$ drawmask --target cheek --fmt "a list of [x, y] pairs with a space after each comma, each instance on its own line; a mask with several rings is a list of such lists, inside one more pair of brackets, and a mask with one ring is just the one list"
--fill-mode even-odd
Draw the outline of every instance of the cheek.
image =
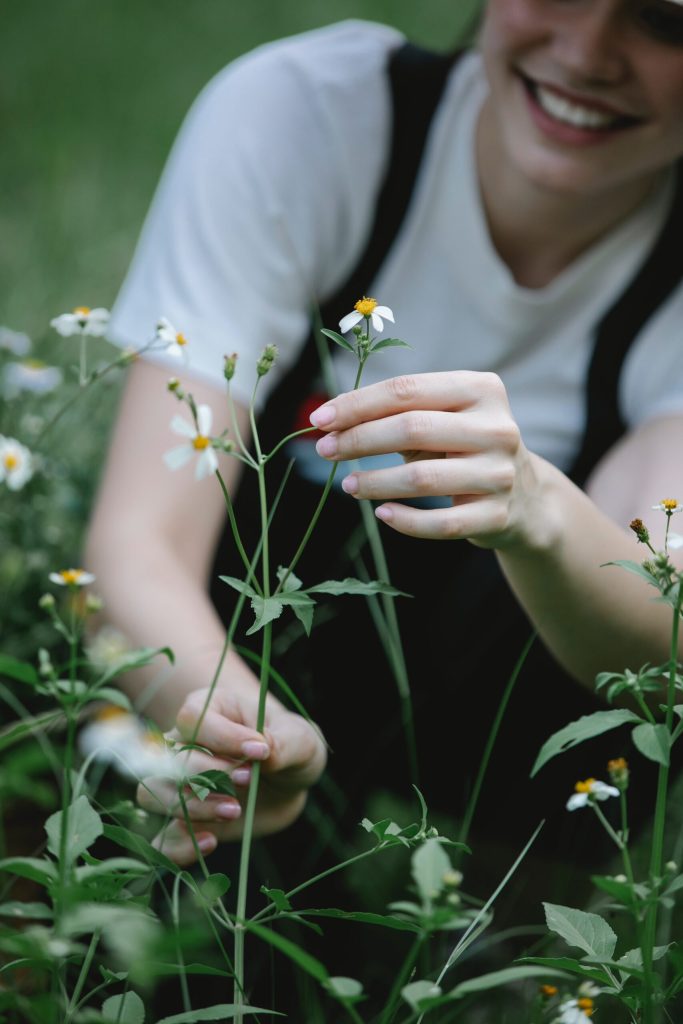
[[543, 35], [542, 5], [535, 0], [488, 0], [481, 39], [482, 48], [490, 47], [497, 53], [514, 50], [531, 44]]

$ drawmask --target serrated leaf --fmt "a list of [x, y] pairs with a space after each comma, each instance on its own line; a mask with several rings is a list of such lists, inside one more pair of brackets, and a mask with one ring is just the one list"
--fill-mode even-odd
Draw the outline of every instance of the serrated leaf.
[[639, 723], [643, 720], [634, 713], [625, 709], [613, 709], [615, 710], [599, 711], [582, 717], [566, 726], [551, 736], [542, 747], [531, 772], [531, 778], [551, 759], [589, 739], [629, 723]]
[[363, 985], [358, 981], [348, 977], [340, 976], [327, 978], [326, 986], [327, 990], [335, 997], [343, 1001], [350, 1000], [356, 1001], [363, 993]]
[[662, 723], [653, 724], [645, 721], [632, 730], [632, 741], [641, 754], [650, 760], [660, 764], [668, 766], [670, 762], [670, 737], [667, 727]]
[[420, 1008], [420, 1003], [427, 999], [438, 997], [442, 994], [441, 988], [432, 981], [426, 980], [418, 980], [408, 984], [402, 988], [401, 993], [402, 997], [409, 1005], [414, 1012], [419, 1012]]
[[205, 787], [207, 791], [234, 796], [236, 795], [236, 788], [229, 775], [224, 771], [217, 769], [210, 769], [192, 776], [186, 780], [186, 784]]
[[[334, 908], [298, 910], [296, 915], [301, 918], [316, 917], [353, 921], [360, 923], [374, 925], [400, 931], [408, 931], [416, 933], [421, 930], [420, 926], [412, 922], [394, 916], [365, 912], [344, 911]], [[411, 904], [420, 915], [422, 910], [415, 904]], [[392, 907], [398, 906], [392, 903]]]
[[102, 1012], [107, 1021], [113, 1024], [144, 1024], [145, 1016], [145, 1007], [139, 995], [131, 990], [122, 994], [114, 995], [105, 1000], [102, 1006]]
[[246, 581], [230, 576], [219, 576], [220, 580], [239, 592], [251, 598], [257, 597], [258, 595], [256, 591]]
[[423, 902], [430, 903], [439, 896], [444, 887], [444, 877], [451, 869], [451, 862], [442, 844], [435, 838], [430, 838], [421, 843], [413, 853], [411, 861], [411, 874], [416, 883]]
[[[617, 965], [622, 968], [629, 968], [641, 971], [643, 970], [643, 961], [642, 950], [639, 948], [635, 948], [628, 951], [616, 961]], [[655, 946], [652, 950], [652, 960], [655, 961], [663, 958], [671, 947], [672, 943], [660, 946]]]
[[399, 339], [393, 338], [385, 338], [387, 339], [382, 339], [371, 346], [369, 350], [370, 353], [374, 353], [382, 349], [393, 347], [411, 347], [409, 344]]
[[0, 904], [0, 917], [5, 917], [17, 920], [48, 920], [53, 918], [53, 910], [45, 904], [38, 902], [9, 901], [5, 903]]
[[364, 581], [353, 578], [346, 578], [339, 581], [329, 580], [306, 589], [305, 593], [323, 593], [333, 595], [351, 594], [358, 595], [383, 594], [389, 596], [410, 596], [385, 582], [379, 581]]
[[656, 578], [650, 573], [639, 563], [629, 560], [616, 560], [605, 563], [603, 564], [607, 566], [617, 566], [640, 577], [650, 584], [658, 589], [658, 584]]
[[[103, 834], [103, 824], [99, 815], [90, 804], [86, 796], [81, 794], [71, 805], [68, 812], [66, 845], [65, 849], [67, 861], [72, 861], [90, 847], [95, 840]], [[60, 857], [63, 811], [59, 810], [48, 818], [44, 825], [48, 838], [47, 847], [56, 857]]]
[[607, 985], [611, 984], [608, 975], [596, 965], [584, 965], [579, 961], [566, 957], [522, 957], [519, 962], [535, 964], [546, 969], [555, 969], [584, 977], [597, 983]]
[[17, 681], [36, 687], [40, 684], [40, 679], [33, 665], [29, 663], [21, 661], [8, 655], [0, 654], [0, 674]]
[[127, 652], [117, 659], [116, 663], [97, 680], [97, 687], [104, 685], [120, 675], [149, 664], [159, 655], [164, 655], [172, 665], [175, 660], [173, 652], [169, 647], [157, 648], [148, 648], [144, 647]]
[[325, 328], [321, 328], [321, 333], [337, 344], [355, 354], [355, 348], [344, 336], [332, 330]]
[[262, 885], [260, 890], [275, 906], [277, 911], [282, 912], [288, 911], [292, 909], [291, 903], [284, 890], [277, 888], [271, 889]]
[[617, 936], [608, 923], [598, 915], [573, 908], [543, 902], [548, 928], [560, 936], [571, 946], [578, 947], [591, 956], [598, 958], [611, 959], [617, 942]]
[[0, 860], [0, 871], [11, 873], [21, 877], [27, 878], [42, 885], [48, 886], [57, 879], [57, 867], [53, 862], [44, 858], [22, 857], [11, 857]]
[[278, 618], [282, 613], [284, 606], [283, 600], [279, 597], [262, 598], [258, 596], [254, 596], [251, 602], [251, 606], [255, 614], [255, 620], [251, 627], [247, 630], [246, 635], [252, 635], [269, 623]]
[[288, 571], [287, 567], [279, 566], [276, 573], [277, 578], [280, 584], [285, 580], [284, 586], [282, 588], [282, 592], [286, 594], [300, 590], [302, 586], [302, 582], [292, 571]]
[[291, 607], [296, 617], [303, 625], [306, 635], [310, 637], [315, 609], [315, 601], [307, 595], [302, 593], [297, 593], [292, 595], [282, 595], [283, 603]]
[[285, 1016], [277, 1011], [248, 1005], [239, 1007], [235, 1004], [218, 1004], [211, 1007], [201, 1008], [163, 1018], [157, 1021], [156, 1024], [194, 1024], [201, 1021], [212, 1021], [228, 1019], [233, 1019], [238, 1013], [249, 1014], [260, 1014]]
[[276, 932], [254, 922], [245, 922], [245, 928], [259, 936], [262, 940], [273, 946], [295, 963], [303, 970], [320, 982], [326, 981], [329, 976], [328, 971], [320, 961], [306, 952], [293, 942]]

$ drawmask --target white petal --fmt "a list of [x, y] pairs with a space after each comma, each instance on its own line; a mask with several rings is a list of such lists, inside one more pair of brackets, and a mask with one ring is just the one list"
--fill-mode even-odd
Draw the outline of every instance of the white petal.
[[62, 586], [66, 586], [66, 582], [62, 576], [58, 573], [52, 572], [54, 573], [50, 573], [48, 577], [50, 581], [58, 585]]
[[209, 447], [203, 451], [197, 462], [196, 473], [196, 479], [200, 480], [208, 475], [213, 474], [218, 467], [218, 460], [214, 449]]
[[376, 306], [374, 312], [374, 313], [382, 317], [383, 319], [388, 320], [393, 323], [394, 322], [394, 316], [392, 311], [389, 307], [383, 306]]
[[675, 550], [683, 547], [683, 536], [675, 532], [670, 531], [668, 535], [668, 547]]
[[371, 321], [374, 329], [380, 334], [384, 329], [384, 324], [382, 319], [374, 310], [371, 315]]
[[197, 432], [193, 424], [190, 423], [185, 419], [179, 415], [175, 415], [171, 421], [170, 428], [173, 432], [180, 436], [193, 439], [197, 436]]
[[172, 470], [177, 470], [187, 463], [192, 456], [193, 450], [190, 445], [185, 445], [175, 448], [163, 454], [163, 460], [167, 467]]
[[210, 435], [213, 416], [211, 407], [205, 404], [197, 406], [197, 415], [198, 433], [201, 435], [206, 437]]
[[339, 324], [340, 333], [344, 334], [351, 330], [355, 326], [364, 318], [359, 312], [355, 310], [343, 317]]
[[567, 802], [566, 807], [567, 810], [572, 811], [584, 807], [588, 802], [588, 793], [576, 793], [571, 796]]
[[618, 797], [620, 793], [619, 789], [601, 782], [595, 782], [591, 790], [591, 795], [602, 802], [610, 797]]
[[66, 337], [81, 333], [81, 327], [77, 317], [72, 314], [63, 314], [50, 321], [50, 325], [62, 336]]

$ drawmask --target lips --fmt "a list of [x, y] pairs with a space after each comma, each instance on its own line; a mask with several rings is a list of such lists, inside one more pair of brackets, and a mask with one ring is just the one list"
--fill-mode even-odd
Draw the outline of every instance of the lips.
[[544, 132], [561, 141], [582, 144], [603, 140], [618, 132], [642, 123], [640, 119], [626, 114], [602, 102], [586, 99], [551, 85], [538, 82], [520, 73], [520, 77], [535, 122]]

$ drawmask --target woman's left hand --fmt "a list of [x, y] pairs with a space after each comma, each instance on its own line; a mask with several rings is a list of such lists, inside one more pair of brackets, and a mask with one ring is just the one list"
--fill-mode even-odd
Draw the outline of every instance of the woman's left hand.
[[[384, 502], [376, 510], [376, 516], [399, 532], [416, 537], [439, 539], [467, 539], [483, 547], [503, 547], [528, 538], [541, 490], [535, 460], [522, 443], [520, 431], [512, 415], [504, 385], [498, 376], [489, 372], [453, 371], [397, 377], [343, 394], [328, 402], [311, 414], [311, 422], [326, 434], [317, 443], [318, 454], [333, 461], [352, 460], [366, 456], [399, 452], [405, 463], [389, 468], [352, 473], [341, 482], [344, 490], [355, 497]], [[446, 496], [452, 501], [449, 507], [419, 509], [394, 501], [427, 496]]]

